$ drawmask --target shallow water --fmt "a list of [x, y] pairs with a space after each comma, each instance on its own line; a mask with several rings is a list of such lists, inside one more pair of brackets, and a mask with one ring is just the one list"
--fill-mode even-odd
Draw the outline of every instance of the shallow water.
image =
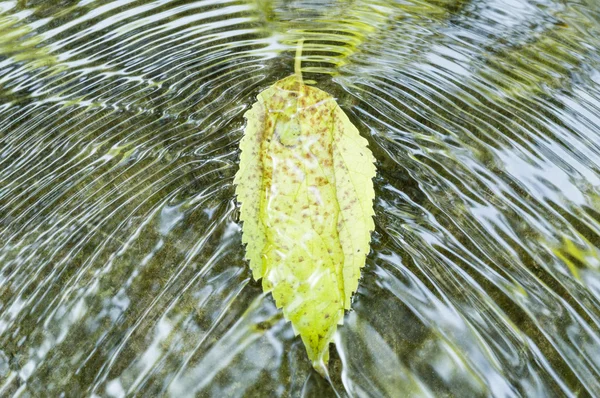
[[[600, 396], [600, 4], [596, 0], [576, 1], [472, 0], [336, 1], [117, 1], [0, 1], [0, 396], [268, 396], [342, 397], [457, 396]], [[313, 372], [301, 342], [251, 275], [244, 259], [233, 184], [246, 112], [258, 92], [292, 72], [295, 42], [305, 37], [304, 76], [334, 96], [368, 142], [377, 160], [375, 223], [372, 246], [354, 303], [331, 348], [331, 385]]]

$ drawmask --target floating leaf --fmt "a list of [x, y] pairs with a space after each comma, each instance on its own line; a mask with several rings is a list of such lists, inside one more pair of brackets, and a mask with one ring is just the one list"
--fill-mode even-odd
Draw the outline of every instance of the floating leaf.
[[372, 180], [375, 174], [374, 160], [366, 141], [337, 104], [334, 98], [322, 90], [304, 84], [300, 71], [300, 46], [296, 59], [296, 73], [279, 81], [258, 95], [258, 100], [245, 115], [247, 126], [240, 144], [241, 151], [240, 168], [235, 178], [237, 196], [240, 203], [246, 256], [256, 280], [262, 278], [263, 291], [272, 293], [277, 305], [292, 324], [296, 334], [300, 334], [314, 367], [326, 378], [330, 344], [338, 324], [343, 322], [344, 311], [350, 308], [352, 295], [357, 289], [360, 272], [369, 250], [370, 232], [374, 229], [372, 203], [374, 196]]

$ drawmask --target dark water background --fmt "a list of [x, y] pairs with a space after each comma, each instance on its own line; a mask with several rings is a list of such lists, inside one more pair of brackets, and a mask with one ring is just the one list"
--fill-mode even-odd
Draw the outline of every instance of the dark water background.
[[[546, 0], [256, 1], [0, 0], [0, 396], [118, 397], [122, 396], [281, 397], [401, 397], [406, 396], [507, 397], [600, 396], [600, 3], [596, 0]], [[369, 143], [377, 159], [375, 233], [359, 291], [332, 348], [332, 386], [313, 372], [301, 342], [251, 276], [243, 256], [233, 182], [244, 124], [242, 114], [254, 103], [256, 94], [292, 71], [295, 42], [305, 37], [304, 73], [336, 98]]]

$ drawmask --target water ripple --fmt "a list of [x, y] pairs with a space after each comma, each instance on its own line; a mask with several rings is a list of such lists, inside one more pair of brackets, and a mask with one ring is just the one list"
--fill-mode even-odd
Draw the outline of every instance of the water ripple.
[[[594, 1], [514, 0], [448, 0], [292, 2], [261, 0], [124, 0], [54, 1], [0, 1], [0, 396], [72, 395], [77, 396], [374, 396], [600, 396], [600, 144], [600, 16]], [[233, 186], [244, 115], [258, 92], [291, 72], [297, 39], [304, 38], [303, 69], [306, 77], [334, 95], [366, 138], [377, 159], [376, 231], [359, 290], [332, 349], [331, 384], [313, 374], [300, 341], [250, 274], [244, 261]]]

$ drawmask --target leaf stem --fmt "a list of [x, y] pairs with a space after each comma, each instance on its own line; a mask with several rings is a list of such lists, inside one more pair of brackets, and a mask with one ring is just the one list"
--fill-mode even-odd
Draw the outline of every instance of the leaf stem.
[[302, 38], [298, 40], [298, 42], [296, 51], [295, 62], [295, 73], [300, 84], [303, 84], [302, 74], [301, 67], [301, 59], [303, 46], [304, 38]]

